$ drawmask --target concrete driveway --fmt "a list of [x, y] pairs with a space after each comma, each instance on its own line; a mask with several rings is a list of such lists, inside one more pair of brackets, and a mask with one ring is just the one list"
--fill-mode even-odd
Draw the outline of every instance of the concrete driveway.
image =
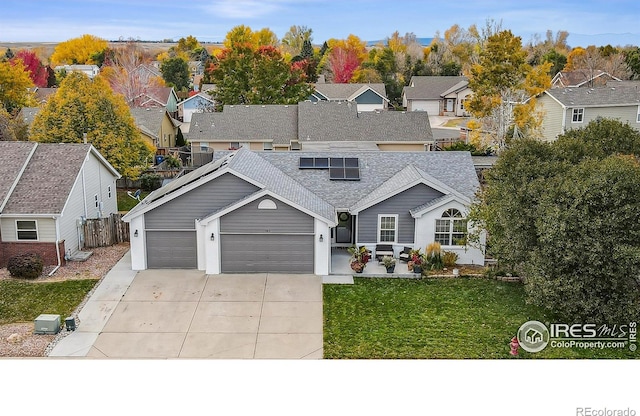
[[[86, 307], [96, 309], [95, 313], [79, 314], [80, 321], [77, 331], [63, 339], [50, 356], [83, 356], [95, 358], [145, 358], [164, 359], [168, 358], [277, 359], [321, 359], [323, 351], [322, 277], [307, 275], [259, 274], [207, 275], [195, 270], [148, 270], [138, 272], [120, 300], [116, 304], [98, 300], [93, 304], [88, 301]], [[64, 341], [74, 336], [79, 340], [94, 341], [81, 353], [74, 353], [78, 348], [68, 348], [72, 353], [65, 354]], [[91, 315], [106, 322], [93, 338], [88, 334], [82, 334], [84, 325], [88, 331], [96, 331]], [[106, 277], [100, 285], [110, 283]]]

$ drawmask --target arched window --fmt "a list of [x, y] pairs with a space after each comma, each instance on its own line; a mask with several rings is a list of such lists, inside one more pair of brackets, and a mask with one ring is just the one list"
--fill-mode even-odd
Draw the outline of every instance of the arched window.
[[266, 209], [270, 210], [273, 209], [277, 209], [276, 203], [273, 201], [269, 199], [265, 199], [261, 201], [258, 206], [258, 209]]
[[467, 220], [465, 219], [460, 211], [454, 208], [450, 208], [444, 211], [440, 219], [436, 219], [435, 230], [435, 236], [434, 240], [445, 246], [466, 245], [467, 229]]

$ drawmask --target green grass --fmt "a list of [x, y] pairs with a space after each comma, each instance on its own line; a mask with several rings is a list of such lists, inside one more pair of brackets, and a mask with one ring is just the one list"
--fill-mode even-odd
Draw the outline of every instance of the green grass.
[[71, 280], [60, 282], [39, 283], [13, 280], [0, 280], [0, 324], [24, 322], [32, 321], [41, 314], [60, 314], [62, 321], [71, 314], [98, 281], [94, 279], [88, 280]]
[[[118, 211], [127, 212], [137, 205], [139, 201], [132, 198], [127, 194], [127, 190], [123, 189], [117, 189], [118, 207]], [[140, 200], [144, 199], [150, 192], [142, 191], [140, 196]], [[136, 190], [131, 190], [132, 194]]]
[[[524, 289], [522, 284], [475, 278], [437, 279], [421, 279], [355, 278], [354, 285], [327, 285], [323, 286], [324, 306], [324, 357], [330, 358], [406, 359], [447, 358], [453, 359], [512, 358], [508, 344], [522, 324], [532, 319], [547, 323], [556, 321], [541, 309], [525, 303]], [[519, 357], [528, 358], [637, 358], [636, 354], [626, 350], [593, 350], [548, 348], [539, 353], [531, 354], [520, 349]]]

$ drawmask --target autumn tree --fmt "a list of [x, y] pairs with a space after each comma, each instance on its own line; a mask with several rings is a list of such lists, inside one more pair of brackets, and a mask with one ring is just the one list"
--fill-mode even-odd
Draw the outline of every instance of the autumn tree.
[[136, 179], [147, 166], [156, 150], [141, 137], [123, 97], [113, 93], [106, 81], [100, 77], [90, 80], [85, 74], [74, 72], [67, 75], [56, 92], [47, 102], [35, 118], [31, 127], [30, 137], [32, 141], [55, 143], [82, 143], [86, 134], [86, 141], [91, 144], [125, 177]]
[[20, 116], [11, 114], [0, 104], [0, 141], [28, 141], [28, 127]]
[[163, 78], [167, 85], [172, 86], [179, 91], [188, 90], [190, 79], [190, 73], [187, 61], [179, 57], [175, 57], [163, 61], [160, 68]]
[[513, 35], [511, 31], [505, 30], [489, 37], [480, 55], [480, 63], [472, 65], [469, 76], [469, 86], [474, 93], [464, 104], [474, 117], [470, 125], [473, 130], [471, 139], [478, 148], [491, 147], [495, 150], [501, 150], [509, 137], [519, 137], [523, 135], [536, 136], [541, 122], [541, 116], [536, 110], [536, 96], [550, 87], [550, 79], [548, 72], [551, 64], [547, 63], [534, 68], [526, 62], [526, 53], [522, 47], [520, 38]]
[[286, 32], [281, 41], [283, 52], [293, 57], [300, 54], [306, 41], [311, 46], [312, 36], [312, 30], [306, 26], [301, 26], [295, 25], [290, 27], [289, 31]]
[[351, 34], [345, 39], [329, 39], [327, 42], [328, 46], [328, 50], [326, 54], [320, 62], [319, 67], [324, 73], [326, 77], [336, 83], [346, 83], [350, 81], [356, 71], [367, 56], [366, 43], [356, 36]]
[[625, 62], [630, 72], [630, 78], [635, 80], [640, 79], [640, 47], [629, 47], [624, 51], [625, 58]]
[[139, 47], [137, 42], [131, 41], [122, 46], [110, 51], [109, 56], [102, 69], [100, 75], [108, 81], [113, 91], [124, 96], [126, 103], [130, 104], [134, 103], [136, 98], [148, 94], [154, 95], [164, 84], [163, 80], [155, 75], [144, 66], [150, 61], [150, 57]]
[[257, 46], [248, 42], [239, 42], [233, 44], [231, 48], [225, 48], [220, 55], [214, 58], [213, 64], [208, 70], [209, 79], [217, 85], [213, 95], [217, 102], [223, 105], [230, 104], [295, 104], [308, 98], [312, 91], [312, 86], [308, 83], [302, 62], [287, 63], [279, 50], [272, 46]]
[[47, 67], [43, 65], [37, 55], [32, 51], [24, 49], [19, 51], [10, 62], [14, 62], [18, 59], [21, 60], [33, 83], [37, 87], [47, 87], [47, 82], [48, 76]]
[[4, 107], [5, 110], [13, 114], [23, 107], [27, 107], [35, 105], [33, 94], [30, 89], [34, 86], [28, 71], [20, 59], [10, 62], [0, 62], [0, 107]]
[[102, 53], [107, 49], [108, 45], [107, 41], [92, 35], [86, 34], [78, 38], [74, 38], [58, 44], [55, 48], [53, 53], [50, 58], [52, 66], [67, 64], [97, 64]]

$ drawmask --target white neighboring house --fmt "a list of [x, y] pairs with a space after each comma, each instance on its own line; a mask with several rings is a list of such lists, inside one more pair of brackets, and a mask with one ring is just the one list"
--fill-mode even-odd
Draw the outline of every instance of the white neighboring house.
[[215, 102], [208, 93], [200, 92], [178, 103], [178, 117], [182, 116], [182, 121], [185, 123], [190, 123], [193, 113], [214, 112]]
[[1, 141], [0, 146], [0, 175], [3, 179], [0, 183], [0, 264], [4, 266], [11, 256], [28, 252], [38, 252], [47, 265], [59, 265], [64, 262], [65, 254], [72, 255], [81, 249], [83, 236], [82, 225], [84, 219], [101, 218], [117, 212], [116, 180], [121, 176], [91, 144], [16, 142]]
[[99, 67], [95, 65], [79, 65], [76, 64], [72, 65], [65, 65], [57, 66], [53, 69], [57, 72], [64, 70], [68, 73], [73, 72], [80, 72], [85, 74], [91, 79], [98, 75], [100, 71]]

